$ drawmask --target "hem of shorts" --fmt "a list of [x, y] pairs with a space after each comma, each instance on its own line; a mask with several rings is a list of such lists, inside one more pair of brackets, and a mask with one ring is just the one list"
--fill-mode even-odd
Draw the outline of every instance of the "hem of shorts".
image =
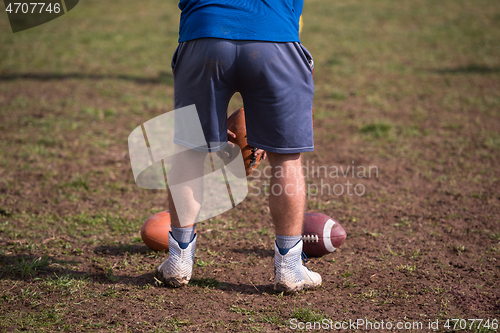
[[246, 35], [230, 36], [211, 34], [201, 34], [199, 35], [179, 37], [178, 43], [181, 43], [195, 40], [200, 39], [210, 38], [227, 40], [240, 41], [250, 41], [261, 42], [282, 43], [295, 43], [293, 42], [301, 43], [299, 38], [276, 38], [270, 37], [264, 38], [260, 38], [253, 36]]
[[211, 153], [212, 152], [217, 152], [223, 149], [227, 146], [227, 142], [222, 142], [219, 146], [215, 147], [209, 147], [211, 148], [205, 147], [196, 146], [194, 145], [189, 143], [182, 140], [174, 139], [174, 143], [190, 149], [199, 152]]
[[289, 154], [306, 152], [310, 152], [314, 151], [314, 146], [305, 147], [291, 148], [280, 148], [272, 147], [264, 145], [249, 141], [247, 141], [248, 145], [257, 148], [264, 150], [268, 152], [284, 154]]

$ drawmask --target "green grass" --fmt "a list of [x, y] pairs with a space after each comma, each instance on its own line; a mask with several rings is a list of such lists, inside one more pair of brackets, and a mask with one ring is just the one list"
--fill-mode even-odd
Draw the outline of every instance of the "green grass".
[[382, 123], [375, 123], [364, 125], [361, 127], [360, 132], [371, 136], [371, 137], [376, 138], [387, 137], [392, 127], [392, 125], [388, 123], [380, 122]]
[[189, 282], [190, 285], [196, 286], [204, 288], [219, 288], [222, 284], [217, 280], [213, 278], [192, 278]]
[[57, 291], [61, 290], [71, 294], [84, 291], [90, 284], [89, 278], [84, 277], [80, 277], [68, 275], [59, 276], [55, 273], [54, 276], [49, 277], [44, 280], [43, 284], [47, 289], [49, 291]]
[[[4, 232], [9, 235], [14, 239], [24, 238], [37, 239], [48, 239], [52, 237], [55, 230], [65, 235], [72, 237], [76, 237], [84, 240], [91, 236], [95, 236], [103, 240], [114, 240], [117, 235], [132, 235], [141, 227], [141, 222], [129, 219], [116, 213], [106, 212], [103, 211], [98, 213], [86, 212], [74, 215], [69, 215], [62, 217], [50, 214], [47, 215], [35, 216], [24, 213], [20, 214], [12, 214], [11, 219], [23, 221], [24, 229], [18, 229], [18, 224], [6, 223], [0, 226], [0, 231]], [[78, 182], [77, 188], [83, 188], [80, 182]], [[145, 220], [146, 216], [138, 220]]]
[[313, 310], [311, 308], [307, 307], [300, 307], [298, 308], [294, 308], [291, 314], [291, 317], [303, 322], [320, 322], [324, 319], [326, 319], [327, 318], [323, 314]]
[[233, 312], [244, 315], [255, 315], [255, 311], [251, 309], [245, 309], [238, 306], [232, 305], [230, 309], [231, 312]]
[[34, 274], [38, 271], [43, 270], [50, 265], [50, 261], [47, 256], [42, 256], [44, 257], [40, 257], [32, 259], [23, 257], [16, 258], [14, 263], [12, 264], [10, 268], [14, 273], [19, 275], [23, 278]]
[[17, 310], [12, 311], [8, 316], [0, 316], [0, 321], [2, 321], [2, 326], [7, 327], [12, 326], [17, 327], [21, 330], [31, 330], [35, 328], [46, 331], [63, 324], [64, 322], [64, 318], [62, 309], [48, 309], [37, 312], [25, 312]]

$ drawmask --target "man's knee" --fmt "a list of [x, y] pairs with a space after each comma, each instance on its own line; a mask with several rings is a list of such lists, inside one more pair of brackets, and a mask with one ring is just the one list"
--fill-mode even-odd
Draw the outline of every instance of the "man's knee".
[[297, 180], [303, 178], [302, 166], [300, 153], [289, 154], [285, 154], [269, 153], [269, 159], [272, 169], [272, 179], [276, 181], [280, 180], [280, 182], [288, 182], [293, 180]]
[[275, 153], [267, 152], [268, 157], [271, 165], [273, 167], [277, 166], [282, 165], [285, 163], [301, 163], [300, 161], [301, 155], [300, 153], [286, 154]]

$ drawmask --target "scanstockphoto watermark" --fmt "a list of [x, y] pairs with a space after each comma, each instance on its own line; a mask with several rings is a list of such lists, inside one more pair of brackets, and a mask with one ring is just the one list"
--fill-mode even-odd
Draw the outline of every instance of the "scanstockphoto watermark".
[[261, 169], [257, 169], [252, 173], [253, 179], [249, 180], [250, 195], [283, 195], [281, 194], [292, 195], [295, 191], [299, 190], [309, 198], [316, 196], [340, 196], [344, 195], [351, 196], [363, 196], [366, 192], [366, 187], [360, 180], [375, 179], [379, 179], [379, 170], [378, 166], [368, 165], [356, 165], [353, 160], [350, 165], [345, 166], [341, 165], [318, 165], [313, 161], [307, 160], [301, 167], [301, 171], [307, 181], [305, 187], [289, 184], [283, 185], [279, 182], [271, 184], [272, 175], [276, 178], [289, 177], [294, 174], [299, 174], [292, 168], [285, 169], [278, 166], [273, 170], [271, 166], [267, 166]]
[[499, 320], [496, 318], [482, 319], [478, 318], [470, 319], [457, 318], [429, 320], [425, 321], [395, 321], [385, 320], [376, 321], [365, 319], [352, 319], [340, 321], [335, 321], [325, 318], [320, 321], [310, 322], [305, 322], [294, 318], [289, 321], [289, 328], [293, 330], [318, 330], [373, 331], [399, 331], [403, 330], [408, 331], [436, 331], [440, 330], [453, 331], [457, 331], [488, 330], [497, 331], [499, 327]]
[[304, 322], [294, 318], [290, 320], [290, 329], [294, 330], [298, 329], [299, 330], [422, 330], [426, 328], [434, 329], [431, 322], [425, 323], [421, 321], [399, 321], [395, 322], [391, 321], [371, 321], [363, 319], [357, 319], [353, 320], [351, 319], [343, 321], [334, 321], [330, 319], [324, 319], [320, 321], [312, 322]]

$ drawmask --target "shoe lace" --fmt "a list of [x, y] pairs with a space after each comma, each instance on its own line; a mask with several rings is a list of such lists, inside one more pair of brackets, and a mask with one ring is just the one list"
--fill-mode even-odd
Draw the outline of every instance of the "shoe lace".
[[308, 262], [308, 258], [304, 252], [302, 252], [301, 255], [302, 260], [304, 264]]

